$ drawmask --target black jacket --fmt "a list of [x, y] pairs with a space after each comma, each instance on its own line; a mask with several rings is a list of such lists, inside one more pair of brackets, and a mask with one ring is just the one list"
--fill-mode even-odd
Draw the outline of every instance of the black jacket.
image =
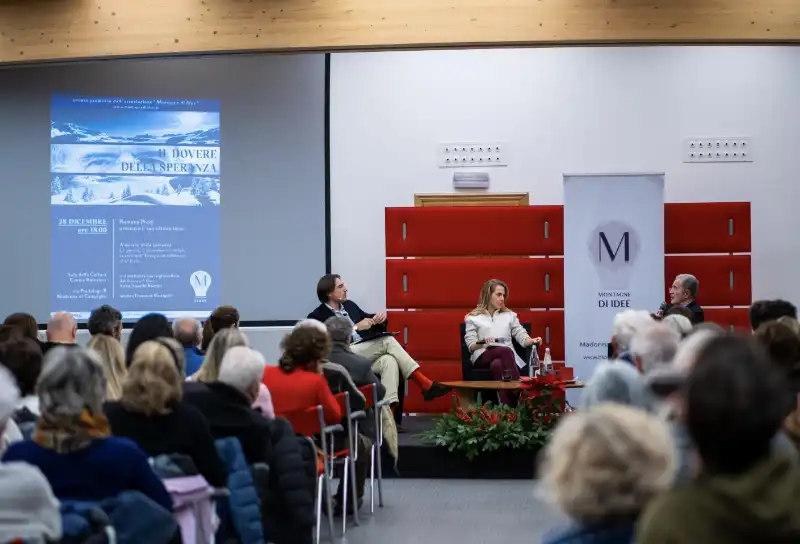
[[[370, 360], [355, 353], [346, 345], [334, 342], [329, 359], [331, 362], [342, 366], [348, 372], [353, 383], [359, 388], [371, 384], [375, 384], [379, 401], [385, 397], [385, 388], [372, 370]], [[373, 408], [367, 410], [367, 418], [359, 423], [359, 431], [372, 440], [376, 440], [376, 433]], [[348, 390], [340, 384], [335, 383], [334, 377], [325, 371], [326, 378], [334, 394]], [[351, 392], [351, 405], [354, 411], [360, 409], [352, 401], [353, 396]]]
[[353, 352], [347, 344], [335, 343], [332, 346], [329, 360], [344, 367], [349, 373], [352, 380], [358, 388], [371, 384], [375, 384], [377, 391], [379, 400], [385, 396], [385, 388], [372, 370], [372, 362], [367, 358]]
[[[366, 313], [353, 301], [347, 300], [342, 305], [352, 322], [355, 324], [366, 318], [372, 318], [375, 314]], [[321, 304], [307, 316], [310, 319], [314, 319], [324, 323], [327, 319], [336, 315], [326, 304]], [[379, 325], [375, 325], [369, 329], [364, 331], [358, 331], [359, 336], [365, 341], [387, 331], [388, 321]]]
[[[702, 307], [693, 300], [692, 301], [684, 306], [684, 307], [692, 312], [692, 316], [690, 320], [693, 325], [696, 325], [704, 322], [704, 312]], [[665, 315], [673, 305], [669, 305], [664, 313]]]
[[270, 467], [269, 486], [262, 513], [270, 541], [277, 544], [304, 543], [314, 523], [314, 492], [316, 481], [316, 457], [305, 453], [304, 439], [295, 436], [290, 424], [282, 419], [268, 420], [251, 406], [250, 399], [234, 388], [222, 382], [203, 383], [187, 381], [184, 385], [184, 401], [200, 410], [207, 418], [215, 439], [234, 437], [239, 440], [248, 464], [265, 463]]
[[207, 422], [201, 413], [192, 406], [182, 403], [177, 403], [169, 414], [148, 416], [140, 413], [129, 411], [118, 402], [107, 402], [104, 407], [104, 411], [109, 421], [113, 436], [128, 438], [133, 441], [151, 458], [159, 455], [180, 454], [190, 457], [198, 471], [212, 487], [223, 488], [227, 482], [227, 475], [223, 464], [217, 453], [213, 438]]

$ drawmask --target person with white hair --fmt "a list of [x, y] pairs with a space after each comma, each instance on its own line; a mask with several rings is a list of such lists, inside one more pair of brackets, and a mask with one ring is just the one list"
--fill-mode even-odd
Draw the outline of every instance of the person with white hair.
[[670, 306], [683, 306], [692, 312], [691, 322], [694, 325], [704, 322], [704, 314], [703, 310], [695, 300], [699, 287], [699, 283], [696, 277], [690, 274], [679, 274], [676, 277], [669, 290], [670, 296]]
[[614, 318], [612, 326], [611, 353], [609, 358], [617, 359], [633, 363], [630, 351], [630, 344], [633, 338], [637, 333], [654, 324], [655, 321], [650, 313], [645, 311], [631, 310], [626, 310], [617, 314]]
[[315, 460], [311, 460], [311, 468], [308, 472], [309, 462], [303, 457], [300, 444], [288, 422], [283, 419], [268, 419], [250, 407], [257, 396], [266, 365], [264, 357], [258, 352], [246, 346], [237, 346], [229, 349], [221, 361], [217, 381], [186, 383], [183, 400], [198, 409], [207, 419], [215, 439], [234, 437], [240, 442], [247, 464], [266, 463], [270, 468], [270, 482], [261, 512], [270, 542], [280, 544], [291, 541], [287, 535], [310, 534], [314, 521]]
[[581, 396], [581, 410], [592, 410], [595, 406], [607, 403], [612, 403], [630, 406], [646, 411], [650, 411], [652, 407], [652, 398], [640, 373], [631, 365], [621, 361], [606, 361], [597, 365], [593, 374], [583, 390]]
[[[62, 526], [59, 505], [48, 482], [39, 469], [26, 463], [16, 462], [1, 462], [0, 467], [0, 542], [10, 542], [14, 541], [35, 542], [56, 541], [62, 537]], [[0, 364], [0, 439], [7, 431], [7, 425], [19, 399], [19, 393], [12, 375]]]
[[139, 491], [161, 507], [171, 511], [172, 501], [162, 482], [153, 471], [145, 453], [130, 440], [113, 436], [103, 410], [106, 388], [106, 380], [102, 363], [96, 353], [77, 346], [72, 348], [58, 347], [50, 350], [45, 358], [44, 365], [36, 386], [41, 411], [32, 439], [12, 444], [3, 456], [3, 462], [22, 461], [38, 467], [48, 480], [56, 497], [61, 500], [98, 501], [115, 497], [125, 491]]
[[641, 373], [646, 375], [659, 366], [671, 364], [680, 344], [681, 338], [674, 328], [662, 323], [655, 323], [652, 325], [637, 333], [631, 341], [631, 353], [634, 364]]
[[[649, 391], [653, 394], [656, 403], [660, 405], [660, 415], [671, 426], [678, 454], [679, 466], [676, 476], [678, 482], [683, 482], [692, 477], [697, 470], [694, 444], [681, 418], [685, 410], [684, 388], [697, 362], [708, 345], [718, 338], [727, 336], [724, 330], [701, 326], [681, 342], [671, 364], [657, 367], [644, 377]], [[783, 431], [779, 431], [775, 436], [772, 444], [773, 448], [798, 462], [798, 451]]]
[[542, 541], [547, 544], [560, 544], [586, 542], [632, 543], [637, 519], [650, 501], [671, 486], [676, 465], [675, 456], [669, 431], [656, 417], [631, 407], [612, 404], [606, 404], [589, 411], [579, 411], [568, 416], [557, 427], [546, 448], [541, 473], [542, 488], [548, 494], [548, 498], [570, 517], [571, 524], [546, 536]]
[[692, 333], [693, 326], [689, 318], [685, 316], [676, 314], [669, 314], [661, 320], [663, 324], [671, 327], [679, 334], [682, 339]]

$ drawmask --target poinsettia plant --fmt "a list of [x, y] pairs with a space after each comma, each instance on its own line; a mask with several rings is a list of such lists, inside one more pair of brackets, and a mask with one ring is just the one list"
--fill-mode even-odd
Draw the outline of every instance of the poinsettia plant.
[[463, 453], [470, 461], [482, 454], [506, 448], [536, 450], [545, 444], [563, 411], [563, 398], [553, 390], [545, 389], [532, 396], [523, 396], [517, 407], [488, 403], [481, 405], [480, 397], [476, 406], [462, 407], [456, 399], [452, 410], [448, 413], [438, 417], [435, 426], [421, 435], [423, 440], [446, 448], [452, 452], [457, 451]]

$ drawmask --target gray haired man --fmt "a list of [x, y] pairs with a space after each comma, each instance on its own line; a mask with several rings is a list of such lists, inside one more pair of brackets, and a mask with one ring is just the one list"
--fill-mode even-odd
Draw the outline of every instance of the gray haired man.
[[678, 274], [669, 290], [670, 294], [670, 306], [680, 305], [688, 309], [692, 312], [692, 316], [691, 320], [694, 325], [704, 322], [704, 313], [702, 309], [695, 300], [699, 287], [699, 282], [695, 276], [688, 274]]

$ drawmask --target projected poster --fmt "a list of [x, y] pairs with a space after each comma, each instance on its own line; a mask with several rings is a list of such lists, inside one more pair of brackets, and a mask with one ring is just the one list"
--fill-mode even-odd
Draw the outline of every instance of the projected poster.
[[69, 311], [79, 319], [86, 319], [93, 308], [105, 303], [120, 309], [125, 319], [134, 319], [150, 312], [161, 312], [169, 316], [204, 316], [219, 304], [220, 268], [220, 102], [207, 100], [107, 98], [56, 95], [51, 100], [51, 199], [52, 223], [51, 276], [51, 311]]

